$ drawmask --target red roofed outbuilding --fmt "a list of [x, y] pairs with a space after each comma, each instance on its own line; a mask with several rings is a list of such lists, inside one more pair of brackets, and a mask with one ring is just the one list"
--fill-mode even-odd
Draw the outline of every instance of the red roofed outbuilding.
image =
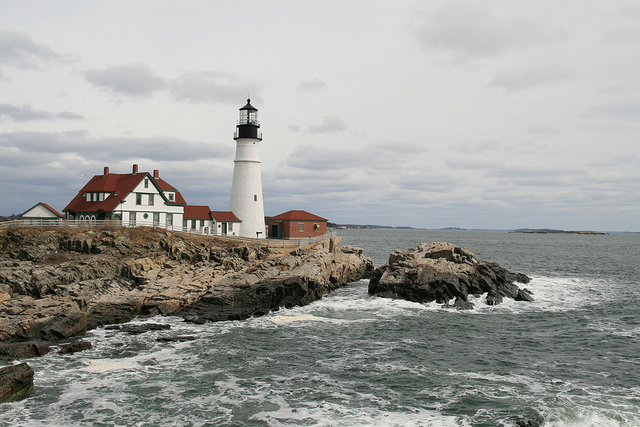
[[64, 216], [58, 212], [46, 203], [40, 202], [32, 207], [26, 211], [21, 215], [21, 219], [28, 225], [36, 224], [40, 224], [44, 221], [48, 222], [52, 222], [60, 221]]
[[318, 216], [302, 210], [292, 210], [267, 219], [269, 236], [271, 238], [298, 239], [321, 236], [327, 233], [327, 219]]

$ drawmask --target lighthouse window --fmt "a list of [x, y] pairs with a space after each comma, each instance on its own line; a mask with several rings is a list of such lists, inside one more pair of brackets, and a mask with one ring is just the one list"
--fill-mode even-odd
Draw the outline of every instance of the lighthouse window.
[[254, 201], [257, 201], [258, 200], [257, 195], [254, 195]]

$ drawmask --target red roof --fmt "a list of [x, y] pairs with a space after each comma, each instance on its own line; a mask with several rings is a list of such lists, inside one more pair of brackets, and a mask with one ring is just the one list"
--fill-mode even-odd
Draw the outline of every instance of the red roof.
[[211, 211], [210, 213], [214, 219], [218, 222], [241, 222], [241, 220], [235, 216], [232, 212], [228, 211]]
[[209, 206], [201, 206], [186, 205], [184, 208], [184, 219], [211, 219], [211, 212]]
[[41, 204], [46, 208], [59, 217], [62, 218], [64, 217], [64, 215], [58, 212], [47, 204], [43, 202], [40, 202], [40, 204]]
[[303, 210], [293, 210], [286, 212], [273, 217], [270, 217], [269, 220], [284, 220], [307, 221], [328, 221], [328, 220], [318, 216], [310, 213]]
[[55, 215], [59, 217], [59, 218], [63, 218], [64, 216], [47, 204], [43, 202], [40, 202], [38, 203], [26, 211], [25, 212], [25, 213], [33, 209], [39, 205], [41, 205], [43, 206], [50, 211]]
[[[101, 210], [108, 212], [113, 211], [116, 207], [144, 178], [148, 176], [150, 180], [156, 183], [161, 190], [175, 191], [175, 201], [165, 201], [173, 205], [185, 205], [186, 202], [180, 193], [173, 187], [160, 178], [154, 178], [146, 172], [140, 172], [133, 174], [118, 174], [96, 175], [83, 187], [75, 197], [63, 210], [65, 212], [69, 211], [78, 212], [96, 212]], [[103, 201], [87, 201], [83, 194], [87, 192], [93, 192], [112, 193]]]

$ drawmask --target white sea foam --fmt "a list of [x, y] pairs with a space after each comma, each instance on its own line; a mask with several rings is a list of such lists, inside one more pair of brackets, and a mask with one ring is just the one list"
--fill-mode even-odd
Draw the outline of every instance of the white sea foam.
[[353, 407], [346, 402], [341, 404], [326, 402], [315, 402], [304, 407], [293, 407], [281, 400], [281, 405], [278, 410], [261, 412], [251, 416], [252, 420], [262, 421], [273, 427], [297, 425], [332, 426], [336, 425], [397, 427], [425, 426], [444, 427], [471, 426], [468, 422], [458, 417], [444, 415], [436, 411], [431, 411], [419, 408], [415, 409], [407, 408], [403, 411], [384, 411], [374, 407]]

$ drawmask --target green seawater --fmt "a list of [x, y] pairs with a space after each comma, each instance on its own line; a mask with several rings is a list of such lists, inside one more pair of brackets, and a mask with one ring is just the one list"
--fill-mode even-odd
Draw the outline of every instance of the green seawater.
[[[486, 306], [483, 297], [473, 298], [474, 310], [457, 311], [436, 305], [369, 297], [366, 281], [355, 282], [309, 305], [246, 320], [193, 325], [174, 318], [139, 319], [134, 322], [171, 323], [172, 330], [133, 335], [102, 329], [91, 331], [86, 338], [94, 343], [94, 349], [66, 356], [53, 353], [27, 361], [36, 371], [34, 391], [28, 399], [0, 405], [0, 425], [115, 426], [209, 426], [514, 426], [518, 420], [534, 420], [545, 426], [640, 426], [640, 261], [640, 234], [583, 235], [538, 235], [476, 231], [370, 230], [339, 230], [344, 245], [362, 246], [377, 266], [385, 262], [391, 252], [417, 246], [421, 242], [444, 241], [467, 247], [480, 258], [532, 277], [533, 303], [506, 301], [498, 306]], [[158, 342], [157, 338], [169, 335], [189, 335], [195, 339], [181, 342]]]

